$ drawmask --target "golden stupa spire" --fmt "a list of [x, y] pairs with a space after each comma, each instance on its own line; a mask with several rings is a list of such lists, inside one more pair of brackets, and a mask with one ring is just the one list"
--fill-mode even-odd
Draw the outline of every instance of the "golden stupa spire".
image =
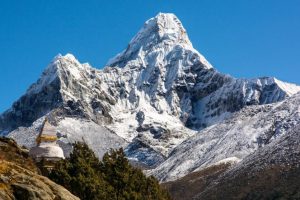
[[42, 143], [47, 142], [55, 142], [57, 139], [56, 132], [56, 128], [51, 125], [48, 120], [48, 118], [46, 118], [43, 124], [40, 132], [36, 140], [38, 146], [39, 145]]

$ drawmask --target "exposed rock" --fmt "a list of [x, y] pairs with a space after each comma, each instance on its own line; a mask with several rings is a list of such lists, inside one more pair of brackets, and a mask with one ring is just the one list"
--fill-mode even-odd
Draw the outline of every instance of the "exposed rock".
[[[30, 146], [40, 124], [41, 119], [46, 115], [54, 121], [58, 128], [70, 119], [74, 120], [79, 127], [72, 133], [61, 130], [61, 134], [69, 136], [61, 139], [61, 142], [69, 143], [74, 139], [82, 139], [77, 132], [85, 130], [84, 136], [86, 140], [93, 141], [99, 133], [106, 144], [90, 146], [96, 151], [101, 145], [101, 149], [115, 147], [114, 142], [124, 147], [137, 141], [142, 142], [158, 155], [169, 157], [171, 152], [181, 143], [198, 132], [233, 116], [234, 113], [252, 105], [261, 105], [279, 102], [300, 91], [300, 87], [292, 84], [285, 83], [271, 77], [267, 77], [251, 79], [237, 79], [219, 72], [193, 47], [183, 26], [175, 15], [160, 13], [155, 17], [148, 20], [137, 34], [130, 42], [126, 49], [108, 62], [107, 66], [102, 70], [97, 70], [86, 64], [82, 64], [71, 54], [57, 56], [44, 72], [38, 81], [29, 88], [25, 95], [20, 98], [10, 109], [0, 116], [0, 132], [14, 138], [23, 145]], [[149, 158], [149, 155], [140, 156], [146, 152], [142, 148], [141, 151], [135, 151], [139, 156], [127, 151], [133, 158]], [[81, 122], [86, 122], [100, 129], [97, 133], [93, 127], [90, 131]], [[139, 161], [146, 165], [153, 162], [148, 159]], [[68, 129], [74, 129], [70, 123]]]
[[11, 200], [19, 199], [26, 200], [51, 200], [55, 199], [66, 200], [80, 200], [73, 195], [63, 187], [51, 181], [47, 178], [39, 175], [38, 171], [39, 171], [29, 156], [27, 152], [18, 147], [14, 141], [10, 139], [0, 138], [0, 199]]
[[[290, 137], [293, 130], [299, 129], [300, 119], [300, 92], [282, 102], [265, 105], [259, 105], [249, 106], [236, 113], [231, 117], [203, 130], [186, 140], [175, 148], [166, 161], [148, 173], [155, 176], [161, 181], [172, 181], [184, 176], [194, 171], [198, 171], [225, 159], [235, 157], [241, 160], [254, 153], [261, 150], [272, 147], [280, 140], [286, 137]], [[276, 147], [275, 149], [282, 147]]]

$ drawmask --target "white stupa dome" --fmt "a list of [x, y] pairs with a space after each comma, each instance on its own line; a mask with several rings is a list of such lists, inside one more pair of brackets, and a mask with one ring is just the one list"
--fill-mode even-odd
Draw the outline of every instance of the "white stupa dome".
[[44, 143], [39, 146], [34, 147], [30, 149], [29, 153], [32, 157], [37, 158], [42, 158], [40, 157], [47, 158], [60, 158], [64, 159], [64, 154], [62, 148], [57, 145], [58, 144], [48, 143]]

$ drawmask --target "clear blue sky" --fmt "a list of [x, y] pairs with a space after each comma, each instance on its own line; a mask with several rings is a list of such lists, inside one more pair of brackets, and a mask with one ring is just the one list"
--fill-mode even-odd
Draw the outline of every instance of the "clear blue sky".
[[282, 80], [300, 84], [300, 0], [294, 0], [208, 0], [119, 0], [28, 0], [24, 1], [10, 0], [0, 0], [0, 57], [1, 61], [0, 70], [0, 112], [5, 110], [26, 91], [29, 86], [38, 79], [43, 70], [57, 53], [65, 54], [69, 52], [73, 54], [82, 62], [89, 62], [93, 67], [102, 68], [108, 59], [124, 49], [130, 40], [148, 18], [155, 16], [159, 12], [170, 12], [175, 13], [184, 25], [195, 48], [199, 50], [219, 71], [239, 77], [274, 76]]

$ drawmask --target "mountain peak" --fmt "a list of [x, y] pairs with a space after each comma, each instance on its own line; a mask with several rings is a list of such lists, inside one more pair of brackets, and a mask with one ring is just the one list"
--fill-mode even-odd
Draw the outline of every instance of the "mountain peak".
[[191, 43], [188, 38], [186, 31], [183, 26], [179, 19], [173, 14], [171, 13], [159, 13], [156, 17], [152, 18], [145, 22], [144, 29], [153, 31], [157, 31], [161, 39], [167, 39], [175, 41], [180, 43], [184, 43], [190, 45], [191, 45]]
[[144, 25], [134, 38], [131, 40], [130, 44], [132, 45], [136, 43], [140, 43], [142, 42], [144, 44], [153, 42], [156, 38], [157, 42], [168, 41], [174, 44], [175, 43], [179, 43], [187, 45], [192, 46], [191, 42], [190, 42], [185, 29], [180, 21], [174, 14], [170, 13], [160, 13], [146, 21]]
[[194, 51], [192, 44], [189, 39], [185, 29], [180, 21], [174, 14], [170, 13], [159, 13], [154, 17], [147, 20], [143, 26], [137, 34], [133, 38], [126, 49], [115, 57], [108, 61], [107, 66], [115, 66], [119, 64], [125, 60], [133, 59], [139, 55], [142, 51], [147, 54], [147, 52], [153, 52], [158, 49], [162, 49], [168, 51], [178, 45], [186, 49], [193, 49]]
[[50, 84], [56, 80], [57, 79], [61, 78], [61, 73], [68, 73], [68, 76], [71, 76], [77, 79], [81, 78], [80, 72], [85, 70], [86, 66], [88, 66], [88, 64], [82, 64], [77, 60], [75, 56], [69, 53], [65, 55], [59, 54], [53, 58], [52, 62], [49, 64], [43, 72], [39, 80], [30, 87], [27, 91], [27, 93], [38, 93], [46, 86]]
[[75, 56], [73, 54], [69, 53], [65, 54], [67, 55], [58, 54], [57, 57], [56, 55], [52, 61], [52, 63], [54, 63], [58, 61], [61, 61], [68, 62], [66, 61], [70, 62], [74, 62], [79, 63]]

